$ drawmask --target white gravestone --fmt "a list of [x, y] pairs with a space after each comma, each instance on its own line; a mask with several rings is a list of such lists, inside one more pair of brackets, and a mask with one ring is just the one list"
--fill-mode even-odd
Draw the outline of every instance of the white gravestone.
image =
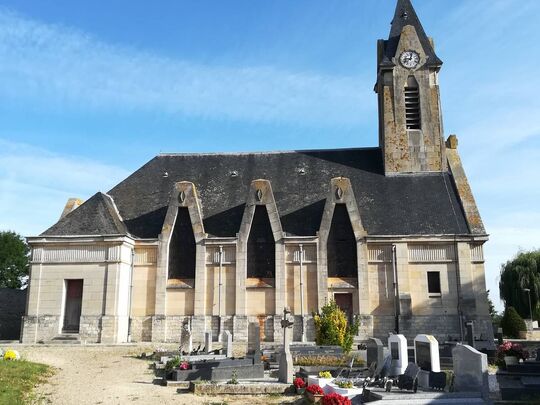
[[212, 333], [210, 330], [209, 332], [205, 332], [205, 353], [210, 353], [212, 350]]
[[416, 336], [414, 340], [414, 344], [415, 362], [421, 370], [418, 376], [418, 383], [421, 388], [429, 388], [429, 371], [440, 372], [439, 349], [438, 341], [431, 335], [420, 334]]
[[488, 368], [488, 362], [487, 355], [480, 352], [468, 345], [457, 344], [452, 351], [454, 378], [454, 385], [455, 391], [481, 392], [484, 398], [489, 398]]
[[404, 335], [398, 334], [396, 335], [390, 335], [388, 339], [388, 349], [392, 359], [391, 363], [390, 374], [392, 376], [396, 376], [403, 375], [405, 371], [408, 364], [408, 358], [407, 341]]
[[227, 358], [229, 358], [233, 357], [232, 342], [232, 336], [230, 332], [225, 330], [222, 334], [223, 352]]

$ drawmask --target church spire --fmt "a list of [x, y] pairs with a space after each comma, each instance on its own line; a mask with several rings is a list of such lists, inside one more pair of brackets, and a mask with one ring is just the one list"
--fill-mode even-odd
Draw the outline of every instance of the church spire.
[[385, 51], [381, 65], [393, 66], [392, 58], [396, 57], [396, 53], [403, 29], [407, 25], [413, 26], [415, 29], [422, 47], [427, 58], [426, 64], [429, 66], [439, 66], [443, 63], [436, 54], [432, 43], [426, 34], [413, 6], [410, 0], [398, 0], [394, 17], [391, 23], [391, 28], [389, 38], [386, 42]]

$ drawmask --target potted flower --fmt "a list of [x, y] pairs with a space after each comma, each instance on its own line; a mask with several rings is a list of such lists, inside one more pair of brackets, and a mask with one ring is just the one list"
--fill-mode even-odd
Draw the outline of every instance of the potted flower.
[[519, 363], [519, 359], [526, 359], [528, 355], [526, 351], [525, 352], [520, 344], [509, 342], [511, 341], [507, 341], [498, 347], [498, 358], [504, 358], [506, 365], [514, 365]]
[[297, 394], [304, 394], [304, 393], [306, 389], [306, 383], [302, 378], [298, 377], [294, 379], [293, 384], [295, 388]]
[[179, 366], [179, 369], [182, 370], [187, 370], [191, 367], [189, 367], [189, 363], [187, 361], [183, 361]]
[[305, 394], [310, 403], [319, 403], [322, 398], [323, 398], [324, 394], [324, 393], [323, 389], [319, 386], [315, 384], [308, 386], [305, 391]]
[[346, 397], [343, 396], [336, 393], [332, 393], [325, 395], [322, 399], [322, 404], [325, 405], [351, 405], [351, 401]]

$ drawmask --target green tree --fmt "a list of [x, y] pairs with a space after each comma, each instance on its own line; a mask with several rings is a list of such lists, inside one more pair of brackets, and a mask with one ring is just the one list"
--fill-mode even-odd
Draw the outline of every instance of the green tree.
[[24, 238], [20, 235], [11, 231], [0, 231], [0, 288], [20, 288], [26, 285], [25, 277], [28, 275], [29, 267], [29, 248]]
[[506, 307], [514, 307], [521, 317], [526, 318], [530, 318], [529, 301], [528, 294], [523, 290], [526, 288], [530, 289], [530, 295], [533, 317], [535, 316], [540, 299], [540, 250], [534, 251], [520, 252], [511, 260], [501, 266], [500, 282], [499, 283], [500, 297], [504, 302]]
[[492, 321], [493, 324], [499, 326], [501, 321], [502, 315], [496, 311], [494, 304], [489, 295], [491, 290], [487, 290], [487, 300], [489, 308], [489, 311]]
[[501, 326], [503, 330], [504, 335], [510, 338], [519, 338], [519, 331], [526, 331], [526, 326], [524, 321], [513, 307], [507, 307], [501, 320]]

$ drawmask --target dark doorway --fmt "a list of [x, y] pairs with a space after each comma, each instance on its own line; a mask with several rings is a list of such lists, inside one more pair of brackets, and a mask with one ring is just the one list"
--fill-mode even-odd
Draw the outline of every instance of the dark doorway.
[[168, 279], [195, 279], [196, 254], [196, 244], [192, 225], [188, 208], [183, 207], [179, 207], [169, 247], [169, 262]]
[[83, 280], [65, 280], [66, 288], [66, 293], [64, 313], [63, 333], [78, 333], [79, 331], [82, 302], [83, 284]]
[[352, 293], [334, 293], [334, 299], [336, 303], [340, 308], [340, 309], [344, 311], [347, 317], [349, 324], [352, 322], [353, 316], [353, 300]]
[[336, 204], [333, 215], [327, 243], [328, 273], [328, 277], [355, 278], [358, 276], [357, 263], [357, 249], [356, 240], [347, 208], [345, 204]]
[[275, 242], [266, 206], [262, 205], [257, 205], [255, 210], [247, 245], [247, 278], [275, 278]]

